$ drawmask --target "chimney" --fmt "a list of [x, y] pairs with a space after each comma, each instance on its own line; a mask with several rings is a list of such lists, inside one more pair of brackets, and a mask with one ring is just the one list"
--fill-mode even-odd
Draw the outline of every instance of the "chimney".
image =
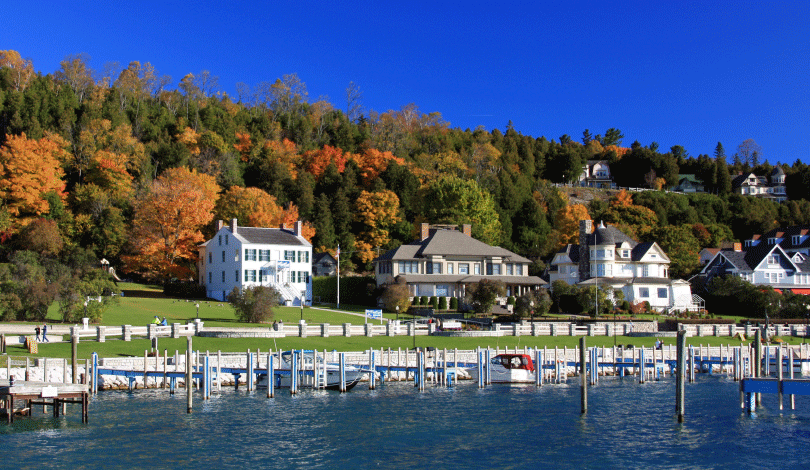
[[588, 237], [593, 231], [593, 224], [592, 220], [580, 220], [579, 225], [579, 274], [579, 280], [582, 281], [587, 280], [590, 276], [590, 265], [589, 256]]
[[297, 236], [302, 236], [302, 221], [298, 220], [300, 221], [296, 221], [294, 227], [294, 234]]
[[238, 219], [235, 218], [231, 219], [231, 224], [230, 228], [233, 234], [237, 234], [237, 220]]
[[425, 239], [429, 237], [429, 227], [430, 227], [428, 223], [422, 223], [420, 226], [420, 241], [424, 241]]
[[217, 232], [223, 228], [224, 226], [224, 222], [223, 220], [219, 220], [217, 221], [216, 230]]
[[469, 224], [463, 224], [462, 227], [462, 232], [463, 234], [471, 237], [471, 225]]
[[738, 242], [737, 242], [733, 244], [733, 250], [736, 252], [741, 252], [742, 250], [742, 244]]

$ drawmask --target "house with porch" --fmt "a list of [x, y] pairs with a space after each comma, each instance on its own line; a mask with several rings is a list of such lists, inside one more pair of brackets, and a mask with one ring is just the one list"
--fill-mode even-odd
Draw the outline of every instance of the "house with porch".
[[626, 300], [633, 304], [646, 301], [653, 309], [665, 311], [672, 310], [697, 310], [702, 308], [702, 299], [692, 295], [690, 284], [684, 280], [670, 279], [667, 274], [670, 261], [665, 252], [654, 242], [639, 243], [615, 227], [603, 223], [594, 229], [592, 220], [580, 220], [579, 244], [569, 244], [556, 253], [550, 264], [549, 273], [550, 281], [562, 280], [570, 285], [585, 286], [595, 285], [611, 292], [621, 290]]
[[241, 289], [252, 286], [273, 286], [281, 295], [283, 302], [289, 305], [301, 305], [306, 303], [306, 299], [311, 298], [312, 244], [302, 236], [302, 221], [296, 222], [291, 230], [282, 225], [278, 228], [262, 228], [238, 226], [237, 219], [232, 219], [229, 225], [220, 220], [217, 224], [217, 232], [211, 239], [198, 246], [199, 255], [198, 260], [199, 284], [205, 286], [207, 297], [222, 301], [226, 300], [228, 294], [236, 287]]
[[583, 164], [583, 170], [579, 178], [579, 182], [580, 186], [599, 188], [614, 188], [615, 186], [610, 170], [609, 163], [607, 160], [588, 160], [584, 166]]
[[377, 287], [402, 280], [406, 283], [412, 297], [421, 296], [452, 297], [461, 298], [465, 296], [467, 287], [484, 279], [504, 282], [507, 296], [519, 296], [531, 290], [535, 290], [548, 284], [539, 277], [527, 274], [530, 260], [503, 248], [492, 246], [471, 237], [471, 226], [467, 224], [460, 227], [452, 225], [431, 225], [423, 223], [420, 228], [420, 236], [414, 241], [387, 252], [373, 260]]

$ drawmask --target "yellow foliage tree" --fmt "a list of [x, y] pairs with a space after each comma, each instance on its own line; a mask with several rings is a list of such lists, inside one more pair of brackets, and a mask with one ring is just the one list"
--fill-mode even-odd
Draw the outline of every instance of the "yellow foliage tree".
[[65, 200], [65, 183], [62, 179], [64, 175], [62, 164], [69, 156], [65, 148], [67, 144], [59, 135], [47, 135], [40, 140], [28, 139], [24, 133], [18, 136], [7, 135], [5, 144], [0, 149], [0, 197], [12, 221], [12, 226], [18, 228], [27, 224], [32, 219], [48, 212], [50, 207], [43, 195], [53, 192]]
[[355, 243], [355, 248], [357, 255], [364, 264], [375, 258], [374, 249], [385, 246], [390, 240], [389, 228], [400, 220], [397, 214], [399, 209], [399, 199], [394, 192], [387, 190], [375, 192], [362, 191], [355, 204], [354, 220], [362, 224], [363, 228], [357, 236]]
[[[233, 186], [224, 193], [217, 203], [216, 212], [219, 219], [229, 220], [235, 218], [243, 225], [254, 227], [278, 227], [282, 225], [290, 228], [299, 218], [298, 208], [291, 203], [286, 209], [279, 205], [275, 197], [258, 188], [252, 187], [248, 188]], [[302, 230], [302, 236], [310, 241], [315, 234], [315, 229], [306, 221]]]
[[590, 219], [590, 217], [585, 206], [581, 204], [572, 204], [564, 207], [557, 212], [554, 222], [554, 230], [556, 231], [558, 246], [564, 246], [570, 243], [578, 243], [579, 227], [579, 221]]
[[12, 71], [12, 83], [16, 91], [24, 91], [27, 87], [34, 74], [33, 64], [31, 60], [22, 58], [18, 51], [10, 50], [0, 50], [0, 67], [9, 67]]

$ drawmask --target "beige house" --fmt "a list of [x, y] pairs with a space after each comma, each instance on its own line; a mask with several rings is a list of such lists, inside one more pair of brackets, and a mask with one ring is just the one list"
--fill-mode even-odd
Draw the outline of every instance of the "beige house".
[[387, 252], [374, 260], [377, 286], [402, 280], [407, 283], [411, 296], [464, 297], [466, 286], [485, 279], [501, 281], [506, 285], [508, 295], [519, 296], [530, 290], [535, 290], [547, 284], [540, 277], [528, 275], [530, 260], [503, 248], [491, 246], [471, 237], [471, 225], [454, 226], [421, 224], [420, 237], [414, 241]]

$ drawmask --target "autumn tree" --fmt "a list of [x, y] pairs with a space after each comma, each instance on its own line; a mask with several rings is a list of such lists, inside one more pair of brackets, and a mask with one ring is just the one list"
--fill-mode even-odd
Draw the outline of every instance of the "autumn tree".
[[586, 207], [581, 204], [572, 204], [564, 207], [557, 211], [554, 221], [554, 233], [558, 241], [558, 248], [570, 244], [574, 244], [578, 243], [579, 229], [579, 222], [582, 220], [589, 220], [590, 218]]
[[[390, 312], [399, 312], [405, 314], [408, 310], [410, 306], [410, 292], [406, 282], [401, 279], [396, 282], [387, 284], [383, 288], [383, 292], [381, 298], [386, 310]], [[400, 310], [396, 310], [398, 306]]]
[[151, 278], [167, 279], [172, 277], [186, 279], [192, 276], [192, 270], [196, 256], [196, 245], [205, 240], [200, 229], [213, 219], [213, 210], [218, 197], [219, 188], [213, 176], [201, 174], [184, 168], [174, 168], [166, 171], [152, 183], [148, 191], [136, 201], [131, 240], [130, 255], [123, 258], [130, 272], [139, 272]]
[[49, 205], [44, 196], [51, 191], [64, 200], [65, 183], [62, 179], [64, 175], [61, 165], [66, 159], [65, 141], [57, 135], [50, 135], [38, 140], [30, 139], [24, 134], [17, 136], [6, 136], [6, 142], [0, 149], [0, 199], [17, 227], [24, 225], [33, 218], [48, 213]]
[[[242, 225], [254, 227], [278, 227], [283, 224], [290, 228], [299, 219], [298, 208], [293, 204], [288, 204], [287, 209], [277, 204], [275, 197], [258, 188], [248, 188], [233, 186], [224, 193], [218, 201], [216, 207], [217, 218], [225, 220], [236, 218]], [[302, 236], [311, 242], [316, 230], [306, 221], [303, 225]]]
[[12, 69], [12, 84], [17, 91], [25, 91], [35, 74], [32, 61], [29, 59], [23, 59], [18, 51], [10, 50], [0, 50], [0, 68], [6, 67]]
[[362, 191], [360, 197], [355, 201], [354, 221], [363, 226], [356, 238], [355, 247], [358, 257], [362, 263], [369, 263], [376, 255], [374, 249], [385, 247], [390, 241], [389, 229], [400, 220], [398, 215], [399, 201], [395, 193], [389, 190], [385, 190], [378, 192], [372, 192]]
[[422, 205], [421, 219], [430, 223], [460, 224], [472, 224], [472, 237], [491, 245], [499, 245], [501, 238], [501, 225], [492, 195], [478, 185], [475, 181], [462, 179], [452, 176], [444, 176], [430, 182], [420, 190], [420, 197]]
[[266, 323], [273, 319], [273, 307], [279, 304], [281, 297], [280, 293], [273, 287], [267, 286], [250, 286], [243, 289], [236, 287], [229, 294], [227, 299], [234, 309], [236, 317], [240, 322], [247, 323]]

